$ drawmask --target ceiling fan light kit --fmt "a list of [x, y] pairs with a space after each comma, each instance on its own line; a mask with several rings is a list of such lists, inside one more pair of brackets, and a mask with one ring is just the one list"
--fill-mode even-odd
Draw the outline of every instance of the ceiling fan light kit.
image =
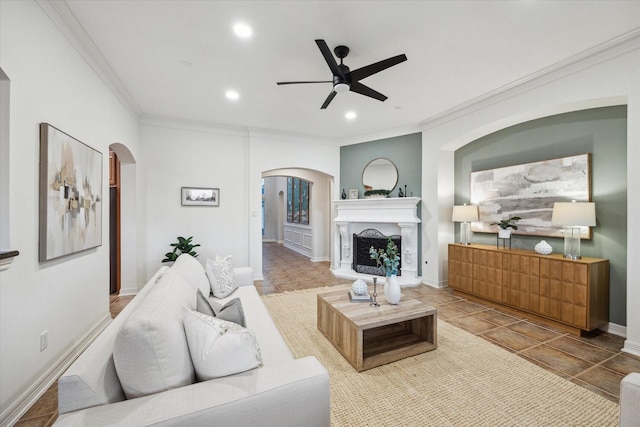
[[326, 81], [299, 81], [277, 82], [278, 85], [297, 84], [333, 83], [333, 88], [321, 107], [321, 109], [326, 109], [338, 92], [339, 93], [350, 91], [382, 101], [387, 100], [386, 96], [376, 91], [361, 83], [360, 80], [398, 64], [407, 60], [406, 55], [401, 54], [358, 69], [350, 72], [349, 67], [343, 64], [343, 59], [349, 54], [349, 48], [343, 45], [337, 46], [334, 50], [335, 56], [340, 59], [340, 64], [338, 64], [325, 41], [320, 38], [315, 41], [323, 56], [333, 75], [332, 80]]

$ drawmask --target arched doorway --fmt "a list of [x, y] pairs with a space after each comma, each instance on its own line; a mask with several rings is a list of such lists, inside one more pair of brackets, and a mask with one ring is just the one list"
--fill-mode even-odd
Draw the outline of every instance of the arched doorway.
[[267, 229], [267, 236], [269, 240], [281, 243], [286, 239], [284, 228], [287, 218], [287, 200], [286, 177], [295, 177], [303, 179], [311, 183], [311, 193], [309, 210], [311, 237], [310, 253], [307, 254], [311, 261], [330, 261], [331, 235], [331, 193], [333, 186], [333, 177], [325, 173], [313, 170], [298, 168], [285, 168], [262, 172], [262, 177], [268, 184], [270, 180], [279, 180], [279, 184], [274, 182], [271, 189], [265, 189], [265, 225]]
[[[110, 169], [110, 177], [113, 170], [115, 180], [110, 179], [110, 206], [113, 198], [113, 211], [110, 211], [110, 242], [113, 237], [113, 257], [110, 261], [110, 270], [114, 276], [116, 285], [115, 292], [119, 295], [132, 295], [138, 292], [137, 267], [137, 257], [136, 194], [137, 190], [136, 175], [136, 161], [130, 150], [124, 145], [120, 143], [110, 144], [110, 167], [111, 165], [111, 152], [114, 157], [114, 164]], [[112, 190], [115, 186], [116, 190]]]

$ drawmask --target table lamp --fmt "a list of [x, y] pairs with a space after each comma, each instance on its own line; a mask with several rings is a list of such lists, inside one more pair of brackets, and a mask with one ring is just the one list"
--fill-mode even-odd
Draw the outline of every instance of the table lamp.
[[572, 259], [576, 260], [581, 258], [580, 250], [581, 236], [581, 226], [596, 226], [595, 203], [591, 202], [577, 202], [574, 200], [571, 202], [558, 202], [554, 203], [551, 222], [555, 225], [559, 225], [564, 227], [564, 250], [563, 254], [564, 258]]
[[474, 205], [467, 205], [465, 204], [461, 206], [453, 206], [452, 221], [461, 223], [460, 228], [460, 243], [466, 245], [470, 245], [471, 233], [471, 222], [478, 221], [478, 207]]

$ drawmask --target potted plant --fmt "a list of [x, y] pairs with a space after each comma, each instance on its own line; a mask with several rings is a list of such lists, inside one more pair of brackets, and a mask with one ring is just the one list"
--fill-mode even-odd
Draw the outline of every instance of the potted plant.
[[511, 229], [517, 230], [518, 228], [515, 222], [521, 220], [521, 217], [517, 216], [512, 217], [507, 219], [503, 219], [498, 222], [490, 224], [492, 226], [497, 224], [500, 228], [498, 231], [498, 237], [507, 239], [511, 237]]
[[195, 252], [194, 248], [199, 247], [201, 244], [192, 244], [193, 236], [186, 238], [179, 236], [178, 238], [177, 236], [178, 242], [169, 245], [174, 247], [173, 251], [165, 253], [165, 259], [162, 260], [162, 263], [169, 262], [174, 262], [180, 255], [185, 253], [190, 255], [195, 258], [199, 255]]

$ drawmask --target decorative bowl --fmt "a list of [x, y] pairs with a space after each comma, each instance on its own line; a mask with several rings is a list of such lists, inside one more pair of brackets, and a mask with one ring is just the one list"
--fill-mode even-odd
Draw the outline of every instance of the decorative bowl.
[[550, 244], [549, 244], [544, 240], [543, 240], [536, 244], [534, 248], [535, 252], [539, 253], [540, 254], [547, 255], [552, 253], [552, 248]]

